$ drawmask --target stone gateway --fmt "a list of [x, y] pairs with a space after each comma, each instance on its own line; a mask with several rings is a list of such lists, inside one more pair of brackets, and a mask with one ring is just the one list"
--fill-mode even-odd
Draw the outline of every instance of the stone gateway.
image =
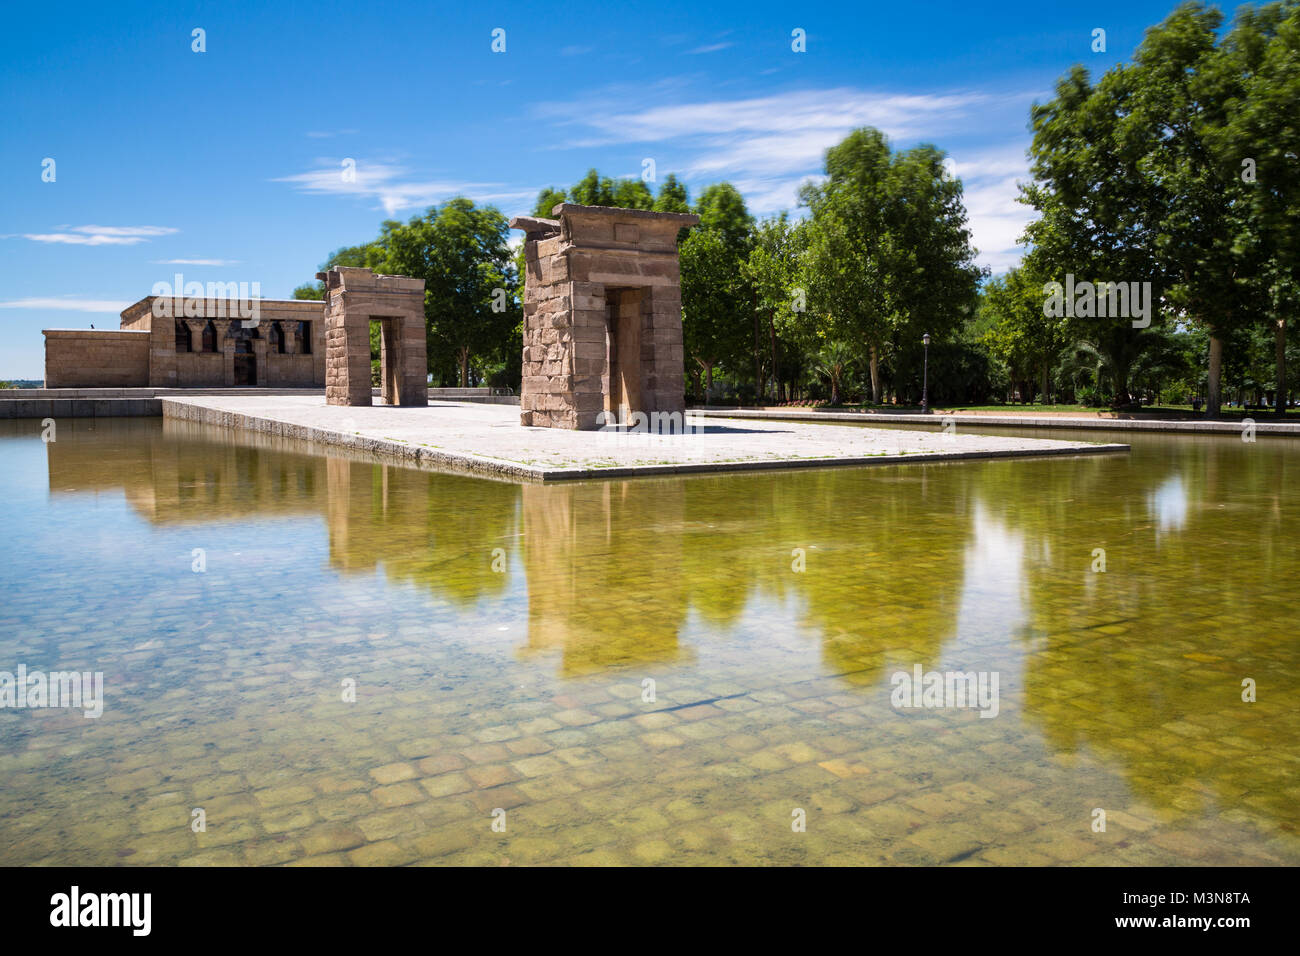
[[325, 284], [326, 376], [326, 402], [331, 405], [372, 405], [370, 346], [370, 323], [379, 324], [382, 400], [385, 405], [424, 406], [428, 405], [427, 346], [424, 306], [424, 279], [376, 274], [367, 268], [337, 267], [316, 275]]
[[611, 420], [628, 421], [635, 414], [685, 414], [683, 333], [677, 241], [679, 230], [698, 224], [698, 215], [560, 203], [551, 212], [558, 218], [515, 217], [509, 226], [524, 231], [526, 260], [521, 421], [522, 425], [592, 430]]

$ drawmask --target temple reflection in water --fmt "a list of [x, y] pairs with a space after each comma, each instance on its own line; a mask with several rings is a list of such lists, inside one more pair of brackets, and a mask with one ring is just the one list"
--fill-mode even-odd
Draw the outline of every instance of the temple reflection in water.
[[[1296, 513], [1278, 500], [1281, 472], [1295, 466], [1295, 453], [1253, 457], [1228, 443], [1183, 443], [1143, 457], [1140, 468], [1105, 459], [927, 466], [525, 485], [418, 470], [279, 439], [181, 422], [69, 422], [60, 440], [47, 446], [51, 494], [121, 493], [139, 516], [156, 526], [320, 516], [328, 533], [328, 569], [342, 577], [381, 574], [459, 608], [526, 600], [527, 635], [513, 640], [516, 655], [555, 662], [560, 675], [574, 678], [637, 667], [692, 665], [702, 655], [737, 668], [756, 653], [770, 664], [784, 647], [817, 649], [825, 671], [850, 693], [886, 692], [890, 673], [916, 665], [1001, 672], [1004, 716], [1057, 754], [1080, 759], [1087, 753], [1122, 769], [1131, 786], [1155, 805], [1176, 814], [1245, 801], [1283, 821], [1294, 818], [1294, 804], [1283, 787], [1259, 785], [1287, 768], [1248, 759], [1257, 740], [1300, 740], [1300, 717], [1273, 698], [1245, 708], [1237, 690], [1243, 675], [1297, 672], [1297, 649], [1285, 624], [1292, 612], [1269, 578], [1291, 566], [1282, 546], [1300, 534]], [[1236, 519], [1245, 501], [1261, 499], [1268, 528]], [[1092, 570], [1095, 547], [1106, 550], [1106, 573]], [[1200, 546], [1205, 539], [1227, 543], [1214, 554]]]

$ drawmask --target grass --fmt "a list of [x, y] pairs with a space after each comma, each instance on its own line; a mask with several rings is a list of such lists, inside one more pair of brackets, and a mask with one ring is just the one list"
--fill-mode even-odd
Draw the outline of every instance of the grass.
[[[1199, 419], [1204, 417], [1204, 408], [1197, 412], [1189, 405], [1142, 406], [1138, 408], [1115, 409], [1077, 404], [955, 404], [937, 403], [930, 406], [931, 412], [992, 412], [1010, 414], [1072, 413], [1088, 415], [1118, 411], [1123, 414], [1137, 414], [1146, 417], [1162, 417]], [[853, 411], [908, 414], [920, 413], [920, 405], [857, 405], [845, 404], [837, 407], [824, 405], [812, 410], [827, 411]], [[1272, 408], [1247, 410], [1224, 405], [1220, 411], [1219, 419], [1240, 419], [1248, 416], [1257, 420], [1277, 418]], [[1300, 408], [1287, 409], [1286, 418], [1300, 420]], [[780, 410], [799, 411], [799, 407], [779, 406]]]

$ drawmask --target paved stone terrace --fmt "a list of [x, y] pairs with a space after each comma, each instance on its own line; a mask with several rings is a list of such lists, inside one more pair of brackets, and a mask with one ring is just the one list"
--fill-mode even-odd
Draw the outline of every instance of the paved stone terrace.
[[163, 416], [360, 449], [462, 471], [539, 481], [788, 468], [1116, 452], [1128, 452], [1129, 445], [909, 431], [770, 421], [687, 417], [699, 433], [670, 436], [628, 433], [614, 429], [595, 432], [520, 426], [517, 407], [431, 401], [429, 407], [327, 406], [322, 395], [207, 396], [162, 398]]

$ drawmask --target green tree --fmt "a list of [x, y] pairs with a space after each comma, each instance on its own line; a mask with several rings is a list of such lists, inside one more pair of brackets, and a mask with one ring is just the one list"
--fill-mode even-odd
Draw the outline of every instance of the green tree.
[[544, 218], [552, 218], [554, 206], [566, 201], [565, 191], [552, 187], [547, 187], [540, 191], [532, 213], [533, 216]]
[[1014, 383], [1019, 383], [1023, 403], [1030, 400], [1029, 383], [1037, 378], [1043, 404], [1050, 403], [1050, 375], [1070, 341], [1064, 320], [1044, 316], [1042, 283], [1024, 268], [1016, 268], [986, 284], [982, 296], [982, 312], [993, 321], [982, 339], [992, 354], [1006, 364]]
[[827, 379], [831, 387], [830, 404], [835, 407], [842, 403], [841, 386], [852, 358], [852, 349], [845, 342], [829, 342], [816, 354], [816, 371]]
[[976, 308], [979, 281], [985, 273], [975, 262], [960, 179], [946, 173], [943, 153], [929, 144], [893, 155], [890, 166], [890, 187], [886, 239], [883, 250], [891, 332], [895, 395], [901, 398], [904, 390], [919, 392], [918, 372], [922, 365], [923, 334], [930, 333], [938, 345], [953, 342]]
[[522, 318], [518, 297], [518, 278], [508, 244], [509, 232], [507, 220], [494, 206], [478, 207], [468, 198], [455, 198], [404, 224], [387, 223], [381, 240], [386, 251], [384, 272], [425, 278], [425, 305], [431, 372], [445, 366], [448, 358], [454, 359], [461, 387], [468, 386], [472, 358], [500, 358]]
[[706, 403], [710, 400], [715, 368], [744, 354], [746, 350], [748, 291], [739, 273], [737, 258], [718, 230], [693, 229], [679, 247], [685, 353], [694, 364], [689, 368], [698, 392], [703, 392]]
[[694, 210], [700, 217], [699, 229], [719, 233], [726, 245], [739, 256], [747, 252], [754, 227], [754, 220], [748, 211], [743, 197], [732, 183], [722, 182], [707, 187], [700, 195]]
[[613, 193], [613, 205], [622, 208], [649, 210], [654, 207], [655, 197], [645, 182], [639, 179], [620, 179], [615, 185]]
[[[318, 268], [317, 272], [325, 272], [336, 266], [379, 269], [385, 255], [385, 250], [381, 242], [372, 242], [354, 246], [341, 248], [332, 253], [326, 261]], [[301, 285], [293, 289], [292, 298], [300, 300], [324, 300], [324, 284], [317, 279], [312, 282]]]
[[656, 212], [685, 213], [690, 213], [689, 194], [686, 186], [679, 181], [675, 175], [670, 173], [665, 178], [661, 185], [653, 207]]
[[806, 308], [806, 292], [798, 286], [801, 230], [790, 223], [787, 214], [783, 212], [777, 216], [762, 221], [754, 232], [748, 255], [742, 263], [742, 271], [751, 288], [756, 311], [766, 333], [770, 350], [771, 373], [777, 402], [784, 400], [778, 340], [798, 335]]
[[[1033, 109], [1033, 182], [1023, 197], [1042, 214], [1026, 233], [1041, 271], [1071, 272], [1078, 278], [1152, 282], [1169, 315], [1208, 330], [1207, 408], [1218, 414], [1226, 343], [1243, 341], [1239, 333], [1267, 318], [1274, 326], [1277, 377], [1285, 390], [1285, 315], [1297, 306], [1295, 160], [1299, 144], [1293, 118], [1300, 103], [1296, 3], [1290, 1], [1242, 10], [1232, 31], [1220, 40], [1221, 12], [1202, 3], [1185, 3], [1146, 35], [1131, 64], [1114, 67], [1094, 85], [1079, 66], [1059, 82], [1055, 100]], [[1127, 400], [1127, 372], [1150, 346], [1149, 335], [1113, 319], [1091, 336], [1112, 367], [1117, 401]]]
[[815, 322], [822, 337], [859, 344], [867, 353], [873, 402], [882, 402], [881, 358], [893, 330], [889, 275], [894, 244], [889, 234], [892, 196], [891, 151], [884, 134], [873, 128], [854, 129], [843, 141], [827, 150], [825, 158], [825, 182], [806, 185], [801, 189], [800, 200], [811, 212], [803, 270], [811, 308], [809, 320]]
[[576, 204], [592, 206], [615, 206], [614, 196], [615, 192], [615, 184], [611, 178], [600, 176], [596, 169], [592, 168], [587, 173], [582, 180], [575, 184], [569, 192], [570, 201]]
[[1300, 177], [1296, 169], [1300, 156], [1300, 126], [1294, 119], [1300, 112], [1300, 4], [1288, 1], [1257, 7], [1244, 6], [1238, 10], [1233, 30], [1223, 41], [1224, 68], [1231, 86], [1240, 78], [1240, 93], [1227, 112], [1226, 122], [1207, 133], [1207, 140], [1227, 174], [1242, 180], [1245, 207], [1243, 244], [1253, 245], [1263, 262], [1261, 279], [1267, 298], [1266, 313], [1273, 337], [1274, 410], [1284, 415], [1289, 391], [1287, 384], [1287, 317], [1300, 309]]

